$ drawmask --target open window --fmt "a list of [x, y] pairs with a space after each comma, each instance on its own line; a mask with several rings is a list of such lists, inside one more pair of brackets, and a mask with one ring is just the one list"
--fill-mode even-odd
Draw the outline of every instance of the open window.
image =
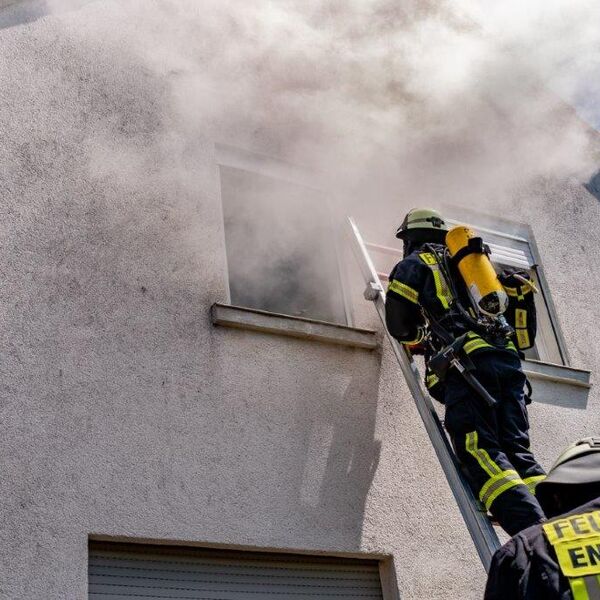
[[220, 176], [230, 297], [229, 301], [234, 305], [276, 313], [346, 325], [349, 325], [349, 312], [346, 303], [338, 256], [338, 247], [325, 193], [311, 185], [310, 175], [280, 161], [225, 147], [219, 147], [217, 154]]
[[[530, 349], [525, 351], [526, 358], [555, 364], [564, 365], [568, 364], [568, 357], [549, 292], [532, 235], [526, 228], [520, 227], [519, 235], [499, 229], [484, 227], [476, 223], [448, 220], [450, 225], [461, 224], [469, 225], [481, 236], [491, 249], [491, 259], [498, 272], [507, 267], [519, 268], [528, 272], [539, 291], [535, 296], [535, 300], [538, 323], [535, 345]], [[517, 226], [512, 226], [513, 231]]]
[[[528, 227], [504, 222], [500, 223], [485, 217], [478, 218], [466, 213], [464, 219], [445, 219], [450, 227], [460, 224], [467, 225], [477, 232], [490, 247], [492, 252], [491, 259], [499, 273], [505, 267], [514, 267], [528, 271], [539, 290], [535, 297], [538, 325], [535, 345], [525, 352], [526, 358], [558, 365], [568, 365], [568, 356], [537, 250], [534, 239]], [[402, 246], [400, 242], [392, 239], [383, 240], [381, 245], [371, 243], [369, 248], [373, 255], [376, 267], [382, 280], [387, 280], [387, 275], [393, 267], [402, 257]], [[443, 214], [456, 214], [456, 211], [447, 210]]]

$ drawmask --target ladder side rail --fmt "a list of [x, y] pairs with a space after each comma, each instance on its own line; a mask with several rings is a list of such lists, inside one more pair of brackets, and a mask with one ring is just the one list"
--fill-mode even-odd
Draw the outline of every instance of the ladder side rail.
[[419, 372], [414, 361], [405, 348], [390, 335], [385, 324], [385, 293], [360, 232], [353, 220], [348, 218], [352, 236], [353, 248], [366, 283], [373, 291], [375, 307], [380, 318], [420, 415], [460, 511], [486, 572], [489, 568], [493, 554], [501, 546], [496, 533], [486, 514], [480, 508], [480, 504], [475, 497], [461, 471], [460, 466], [429, 396], [423, 389]]

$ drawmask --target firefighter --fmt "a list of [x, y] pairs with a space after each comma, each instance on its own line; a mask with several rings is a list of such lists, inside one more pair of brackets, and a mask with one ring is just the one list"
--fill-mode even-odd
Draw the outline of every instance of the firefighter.
[[546, 524], [533, 526], [521, 532], [496, 552], [492, 560], [485, 593], [485, 600], [597, 600], [600, 596], [600, 437], [582, 439], [571, 446], [561, 454], [545, 480], [539, 484], [537, 496], [549, 519]]
[[[404, 259], [391, 271], [386, 298], [386, 323], [391, 335], [400, 342], [411, 347], [425, 348], [426, 384], [432, 396], [445, 404], [445, 426], [474, 493], [508, 533], [513, 535], [525, 528], [543, 521], [545, 516], [534, 494], [535, 486], [546, 476], [530, 450], [528, 419], [524, 391], [525, 379], [515, 345], [503, 332], [506, 321], [487, 319], [492, 324], [487, 328], [474, 318], [472, 308], [467, 309], [466, 286], [460, 285], [458, 269], [449, 264], [445, 242], [448, 229], [444, 220], [437, 211], [429, 209], [413, 209], [407, 214], [396, 235], [404, 244]], [[430, 369], [434, 363], [438, 366], [440, 351], [453, 347], [461, 361], [443, 371]], [[461, 365], [469, 367], [467, 372], [460, 373]]]

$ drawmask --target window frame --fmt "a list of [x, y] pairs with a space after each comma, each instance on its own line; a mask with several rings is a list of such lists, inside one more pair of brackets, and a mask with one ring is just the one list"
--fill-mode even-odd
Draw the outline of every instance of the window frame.
[[[547, 311], [548, 317], [561, 362], [557, 363], [542, 355], [538, 358], [528, 358], [525, 360], [570, 367], [570, 359], [565, 339], [562, 333], [558, 316], [542, 264], [541, 257], [532, 229], [528, 224], [519, 223], [472, 212], [451, 208], [444, 211], [453, 217], [445, 219], [450, 226], [459, 225], [465, 225], [473, 228], [476, 232], [481, 233], [484, 240], [486, 234], [513, 242], [513, 246], [509, 243], [505, 246], [513, 249], [515, 243], [527, 245], [533, 264], [529, 266], [535, 274], [540, 292]], [[454, 216], [463, 214], [465, 219]], [[539, 319], [538, 321], [538, 340], [539, 336]]]
[[[221, 211], [223, 238], [223, 244], [225, 251], [225, 274], [226, 302], [231, 305], [231, 296], [229, 266], [226, 252], [225, 223], [220, 175], [220, 167], [227, 167], [241, 170], [277, 180], [281, 182], [298, 185], [314, 190], [324, 196], [325, 208], [329, 218], [329, 224], [335, 255], [338, 279], [342, 301], [342, 311], [346, 322], [336, 324], [353, 328], [354, 322], [347, 277], [342, 259], [342, 252], [343, 242], [340, 231], [335, 225], [330, 197], [326, 190], [318, 185], [318, 177], [309, 169], [294, 165], [268, 155], [245, 150], [225, 144], [215, 143], [215, 151], [216, 175], [219, 188], [219, 196], [221, 203]], [[318, 321], [322, 320], [309, 316], [306, 320]], [[297, 317], [283, 312], [282, 316]], [[268, 313], [272, 312], [258, 309]]]
[[[87, 552], [87, 591], [96, 592], [97, 581], [92, 582], [100, 566], [104, 574], [107, 570], [119, 570], [126, 585], [131, 581], [132, 586], [146, 578], [152, 580], [153, 570], [142, 563], [136, 564], [131, 562], [138, 560], [151, 560], [154, 564], [174, 566], [183, 561], [188, 564], [183, 571], [171, 570], [171, 583], [175, 585], [186, 580], [176, 577], [190, 571], [211, 578], [211, 567], [216, 571], [241, 569], [256, 568], [258, 575], [265, 579], [269, 576], [268, 570], [289, 568], [287, 577], [293, 576], [293, 570], [302, 575], [308, 575], [307, 571], [315, 572], [315, 576], [310, 578], [316, 587], [320, 584], [318, 573], [323, 572], [334, 575], [325, 579], [333, 583], [332, 592], [344, 591], [342, 587], [335, 589], [335, 575], [349, 569], [365, 569], [367, 576], [351, 591], [354, 598], [360, 594], [361, 587], [371, 575], [374, 593], [380, 592], [382, 600], [400, 600], [393, 556], [380, 553], [347, 552], [335, 551], [326, 553], [311, 550], [237, 545], [231, 547], [223, 544], [203, 544], [167, 540], [93, 535], [88, 537]], [[291, 596], [296, 594], [283, 590], [279, 593]], [[196, 571], [200, 565], [204, 573]], [[98, 565], [98, 558], [105, 564]], [[127, 565], [132, 568], [121, 571]], [[209, 584], [207, 580], [198, 582]], [[234, 583], [230, 580], [225, 583]]]

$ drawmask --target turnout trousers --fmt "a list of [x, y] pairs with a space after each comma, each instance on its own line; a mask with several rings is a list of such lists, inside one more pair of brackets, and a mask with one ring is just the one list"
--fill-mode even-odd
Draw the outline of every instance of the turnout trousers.
[[445, 383], [445, 426], [450, 435], [456, 454], [466, 473], [469, 482], [475, 494], [496, 519], [504, 530], [512, 536], [524, 529], [545, 520], [545, 515], [534, 494], [535, 487], [545, 476], [545, 472], [535, 459], [530, 449], [528, 418], [524, 395], [525, 378], [518, 355], [509, 351], [489, 350], [470, 357], [476, 368], [473, 374], [497, 402], [496, 406], [490, 408], [456, 372], [450, 371]]

